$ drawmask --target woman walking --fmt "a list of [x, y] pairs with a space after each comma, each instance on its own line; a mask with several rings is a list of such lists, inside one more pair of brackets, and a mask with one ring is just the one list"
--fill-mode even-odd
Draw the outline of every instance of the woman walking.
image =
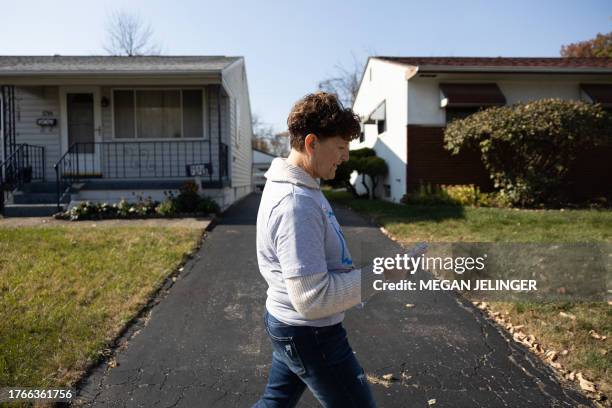
[[264, 324], [273, 346], [272, 364], [266, 389], [255, 407], [294, 407], [307, 387], [324, 407], [376, 407], [363, 369], [353, 353], [342, 323], [345, 311], [361, 302], [362, 274], [370, 279], [374, 276], [370, 270], [355, 269], [345, 239], [331, 207], [321, 191], [317, 179], [333, 179], [338, 166], [349, 158], [349, 142], [360, 135], [360, 121], [350, 108], [344, 108], [334, 94], [319, 92], [306, 96], [294, 105], [288, 117], [291, 151], [287, 158], [275, 158], [265, 175], [267, 179], [258, 213], [257, 224], [257, 252], [260, 271], [268, 284]]

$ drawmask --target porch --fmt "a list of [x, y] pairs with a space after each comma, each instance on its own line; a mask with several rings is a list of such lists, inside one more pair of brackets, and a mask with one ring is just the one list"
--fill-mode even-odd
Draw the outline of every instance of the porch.
[[[220, 84], [199, 87], [143, 88], [74, 86], [40, 87], [2, 86], [2, 122], [3, 150], [6, 154], [4, 161], [0, 160], [0, 211], [12, 206], [38, 206], [55, 204], [55, 211], [60, 210], [74, 197], [87, 190], [102, 192], [134, 190], [176, 190], [187, 180], [198, 180], [204, 189], [223, 189], [231, 184], [230, 151], [230, 98]], [[27, 103], [42, 103], [31, 99], [44, 97], [44, 103], [55, 105], [54, 109], [35, 121], [40, 133], [49, 133], [57, 137], [38, 137], [37, 144], [29, 143], [32, 139], [31, 123], [22, 123]], [[35, 212], [52, 213], [50, 208]], [[14, 103], [18, 97], [20, 101], [20, 108]]]

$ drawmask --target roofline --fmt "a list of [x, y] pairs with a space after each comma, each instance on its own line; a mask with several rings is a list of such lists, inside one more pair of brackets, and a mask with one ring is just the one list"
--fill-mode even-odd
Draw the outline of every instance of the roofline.
[[479, 65], [473, 66], [435, 65], [417, 65], [386, 59], [390, 57], [379, 57], [373, 56], [372, 58], [383, 62], [415, 69], [419, 72], [436, 73], [468, 73], [472, 72], [477, 73], [540, 73], [550, 74], [552, 73], [559, 74], [612, 74], [612, 68], [584, 67], [536, 67], [514, 66], [497, 66]]
[[280, 156], [276, 156], [268, 152], [263, 151], [259, 149], [252, 147], [252, 150], [255, 151], [259, 152], [260, 153], [265, 154], [269, 156], [273, 157], [275, 158]]
[[0, 70], [0, 76], [36, 76], [40, 75], [63, 76], [77, 75], [81, 76], [96, 75], [177, 75], [190, 74], [188, 75], [200, 74], [204, 75], [221, 73], [239, 62], [245, 60], [243, 56], [203, 55], [168, 55], [150, 56], [146, 55], [140, 56], [90, 55], [0, 55], [0, 59], [3, 57], [23, 57], [30, 58], [35, 57], [66, 58], [110, 58], [133, 59], [154, 57], [157, 58], [190, 58], [203, 57], [233, 59], [233, 61], [228, 61], [225, 66], [217, 69], [207, 69], [203, 70], [199, 69], [175, 70], [137, 70], [139, 71], [121, 69], [89, 70], [70, 71], [46, 70], [35, 71], [31, 70], [18, 70], [4, 71]]
[[[468, 66], [462, 67], [422, 65], [423, 66], [418, 66], [420, 72], [435, 73], [456, 73], [454, 72], [468, 73], [472, 72], [477, 73], [524, 73], [535, 74], [539, 73], [548, 74], [554, 73], [555, 74], [612, 74], [612, 68], [579, 67], [569, 68], [530, 67], [510, 67], [506, 66], [500, 67], [478, 66]], [[412, 65], [406, 65], [407, 66], [414, 66]]]
[[222, 72], [226, 68], [219, 68], [221, 69], [207, 70], [185, 70], [179, 71], [175, 70], [169, 71], [170, 70], [154, 71], [150, 70], [146, 71], [120, 70], [98, 70], [94, 71], [90, 70], [84, 71], [47, 71], [43, 70], [39, 71], [0, 71], [0, 76], [39, 76], [43, 75], [60, 76], [71, 76], [76, 75], [80, 76], [99, 75], [161, 75], [198, 75], [217, 74]]

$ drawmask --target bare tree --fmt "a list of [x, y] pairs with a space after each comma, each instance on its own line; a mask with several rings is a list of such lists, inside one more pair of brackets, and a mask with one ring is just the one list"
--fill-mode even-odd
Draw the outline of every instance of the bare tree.
[[273, 154], [274, 153], [271, 145], [270, 141], [273, 137], [273, 130], [272, 126], [266, 125], [260, 118], [258, 114], [252, 114], [252, 128], [253, 130], [252, 147], [259, 150]]
[[319, 82], [318, 87], [320, 90], [337, 94], [341, 102], [348, 107], [352, 107], [356, 97], [359, 87], [361, 78], [364, 68], [364, 64], [358, 60], [359, 59], [352, 53], [353, 61], [353, 67], [347, 68], [340, 64], [336, 64], [335, 67], [336, 72], [334, 76]]
[[145, 25], [142, 21], [139, 15], [129, 13], [125, 11], [115, 11], [109, 16], [107, 24], [107, 42], [104, 48], [111, 55], [139, 56], [140, 55], [161, 55], [161, 49], [158, 44], [153, 43], [152, 37], [153, 32], [149, 24]]
[[252, 121], [253, 132], [252, 147], [254, 148], [275, 155], [283, 157], [286, 157], [289, 151], [289, 147], [288, 132], [275, 133], [273, 127], [263, 122], [257, 114], [252, 114]]
[[275, 154], [280, 157], [287, 157], [289, 153], [290, 149], [289, 136], [289, 131], [283, 131], [285, 132], [275, 133], [270, 141], [271, 146], [274, 153]]

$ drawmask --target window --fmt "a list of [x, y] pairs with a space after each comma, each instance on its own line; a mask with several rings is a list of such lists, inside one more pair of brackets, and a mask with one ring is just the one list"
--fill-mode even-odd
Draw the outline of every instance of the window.
[[115, 139], [165, 139], [188, 138], [204, 138], [203, 113], [203, 93], [201, 89], [117, 89], [113, 93], [114, 135]]
[[382, 120], [377, 120], [377, 126], [378, 134], [384, 133], [386, 130], [386, 120], [384, 119], [380, 119]]
[[368, 118], [368, 122], [372, 122], [375, 121], [377, 128], [378, 134], [384, 133], [386, 130], [386, 100], [383, 100], [371, 113]]

